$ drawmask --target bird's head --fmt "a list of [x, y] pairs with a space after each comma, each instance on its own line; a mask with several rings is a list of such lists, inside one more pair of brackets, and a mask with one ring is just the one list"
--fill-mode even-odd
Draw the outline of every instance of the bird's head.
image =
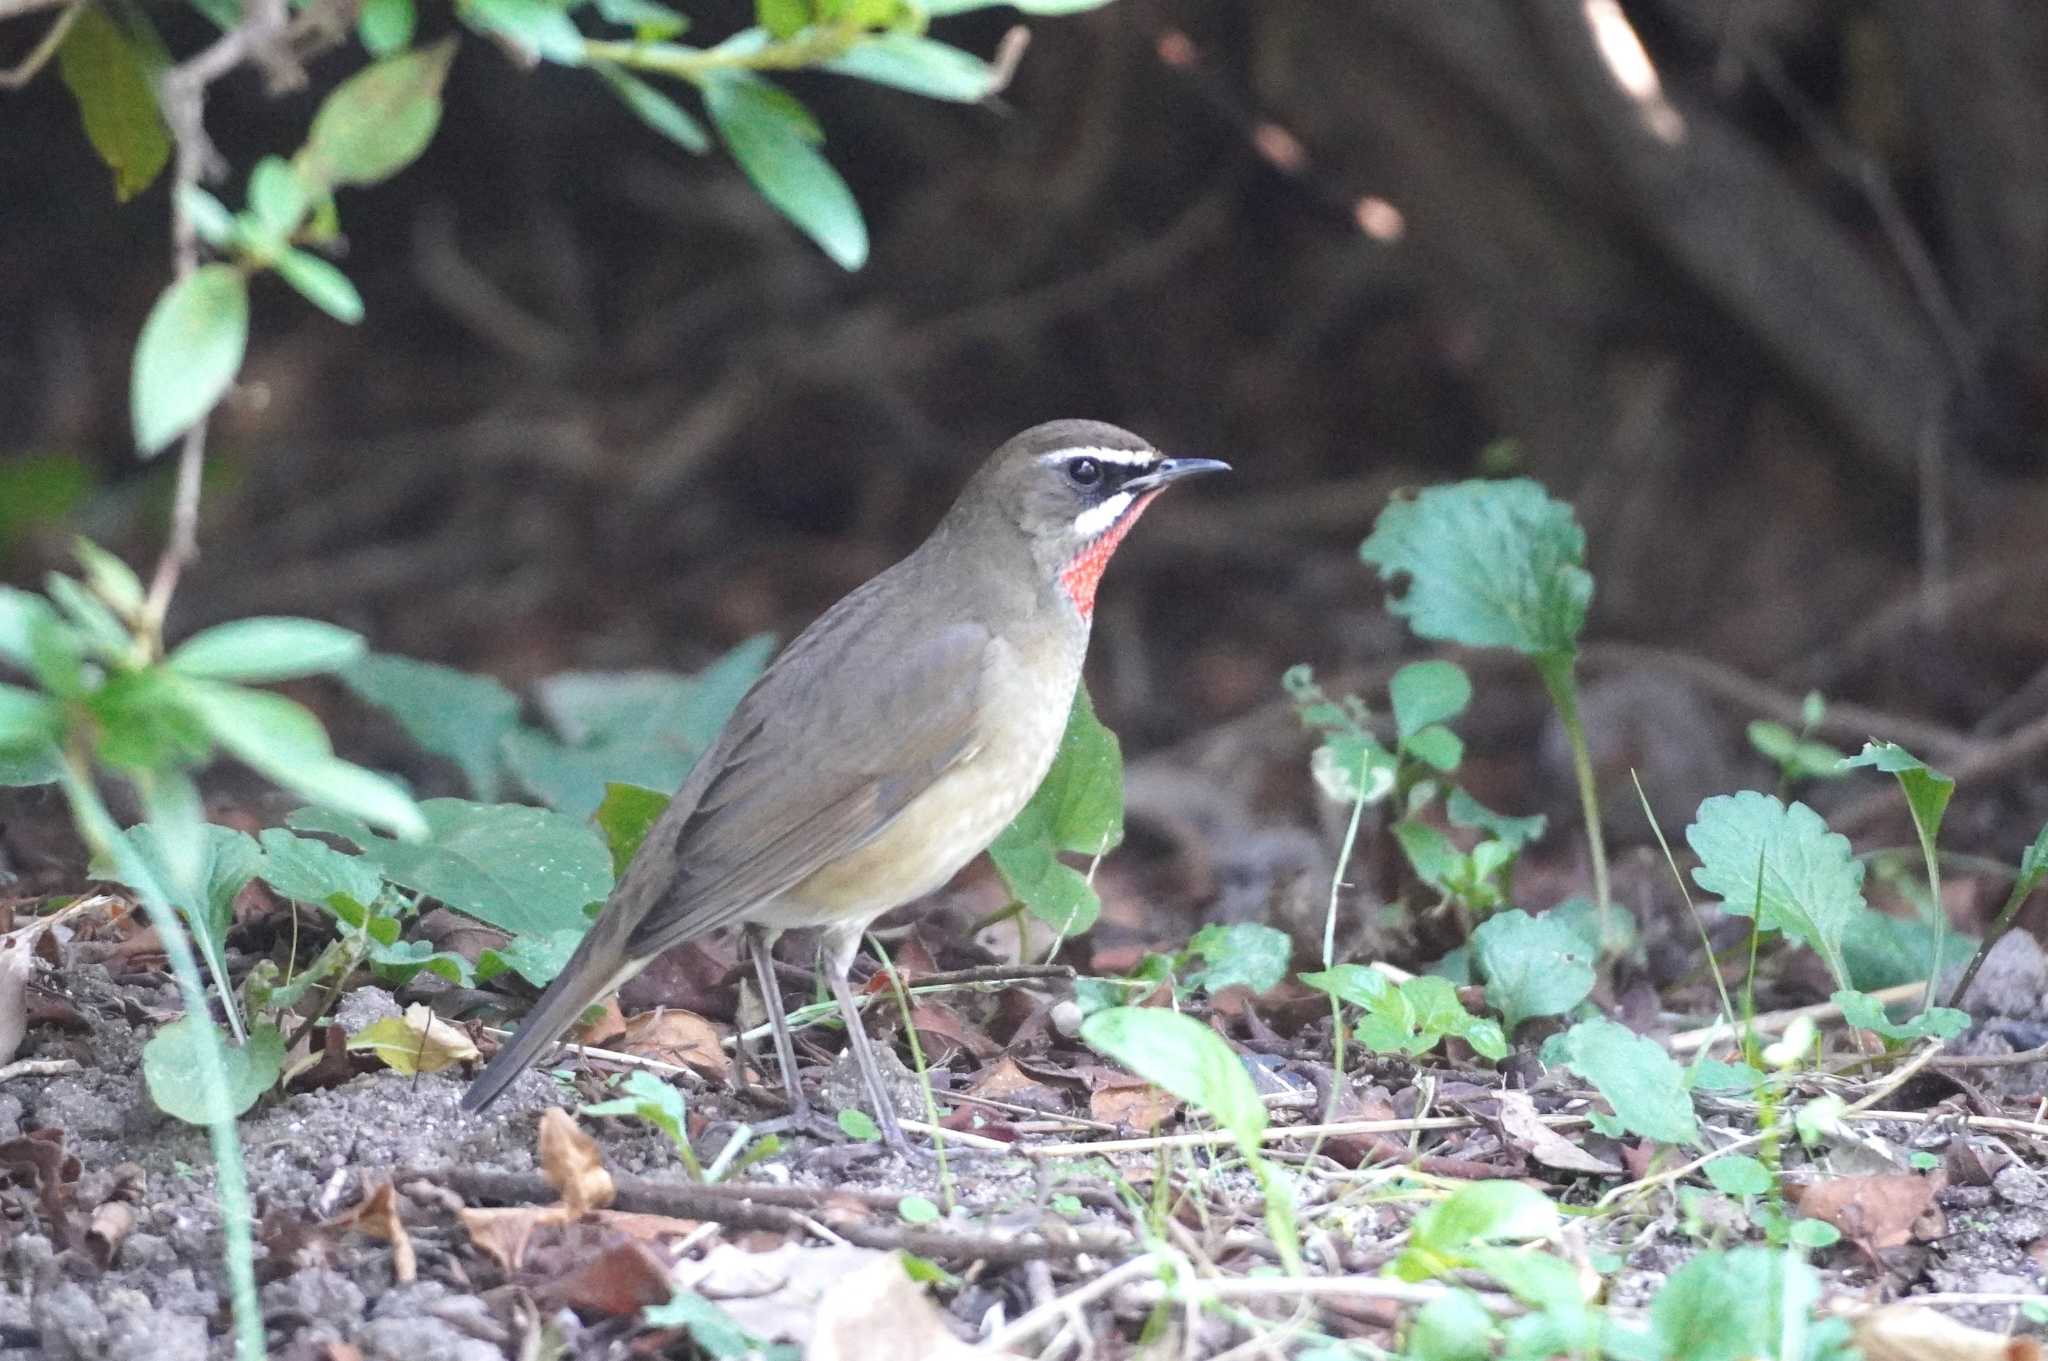
[[1092, 616], [1097, 584], [1114, 550], [1153, 498], [1167, 486], [1185, 477], [1229, 470], [1228, 464], [1212, 459], [1167, 457], [1143, 439], [1117, 427], [1093, 421], [1062, 420], [1031, 428], [1001, 446], [962, 495], [960, 507], [994, 515], [1023, 534], [1037, 567], [1057, 580], [1059, 588], [1084, 620]]

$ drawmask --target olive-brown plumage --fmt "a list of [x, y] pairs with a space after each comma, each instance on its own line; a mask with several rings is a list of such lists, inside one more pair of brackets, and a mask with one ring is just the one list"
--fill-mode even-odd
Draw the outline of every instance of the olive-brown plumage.
[[480, 1110], [584, 1010], [674, 944], [729, 926], [746, 926], [793, 1108], [806, 1111], [767, 948], [787, 928], [822, 928], [821, 955], [886, 1137], [899, 1148], [903, 1140], [845, 979], [861, 933], [876, 916], [937, 890], [1020, 812], [1052, 762], [1079, 679], [1100, 571], [1116, 543], [1157, 491], [1182, 476], [1225, 468], [1212, 460], [1167, 460], [1136, 436], [1099, 422], [1061, 421], [1032, 428], [1003, 445], [969, 482], [946, 517], [918, 549], [838, 602], [799, 636], [758, 679], [655, 824], [569, 963], [464, 1097], [465, 1109]]

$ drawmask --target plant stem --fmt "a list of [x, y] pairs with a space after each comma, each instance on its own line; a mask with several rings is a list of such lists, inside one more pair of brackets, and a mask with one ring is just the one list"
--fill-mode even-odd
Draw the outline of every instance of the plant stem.
[[1934, 829], [1924, 826], [1916, 808], [1914, 822], [1923, 855], [1930, 888], [1932, 920], [1934, 937], [1929, 976], [1923, 995], [1919, 1014], [1923, 1015], [1934, 1005], [1948, 927], [1948, 919], [1943, 900], [1940, 863], [1935, 844]]
[[1947, 1006], [1962, 1008], [1969, 988], [1989, 953], [2010, 928], [2020, 908], [2038, 885], [2040, 879], [2023, 877], [2016, 881], [2006, 902], [1975, 953], [1948, 1000]]
[[808, 28], [790, 38], [773, 41], [756, 49], [720, 47], [698, 48], [672, 43], [587, 40], [583, 46], [586, 60], [668, 75], [694, 84], [719, 71], [784, 71], [801, 69], [833, 60], [849, 51], [859, 40], [864, 30], [852, 24], [835, 24]]
[[926, 1062], [913, 1019], [909, 991], [882, 942], [870, 933], [868, 940], [889, 981], [899, 1008], [925, 1107], [927, 1120], [932, 1129], [943, 1208], [949, 1213], [956, 1203], [955, 1190], [947, 1157], [945, 1136], [941, 1131], [940, 1117]]
[[84, 756], [73, 749], [65, 754], [62, 781], [79, 833], [92, 853], [112, 859], [123, 882], [134, 889], [160, 938], [189, 1017], [205, 1026], [206, 1041], [198, 1045], [199, 1079], [210, 1115], [207, 1125], [215, 1162], [216, 1194], [224, 1243], [223, 1256], [233, 1314], [237, 1355], [244, 1361], [263, 1361], [267, 1354], [254, 1272], [250, 1204], [227, 1079], [196, 959], [179, 917], [147, 864], [136, 854], [100, 798]]
[[1579, 790], [1592, 867], [1600, 954], [1605, 955], [1608, 949], [1609, 877], [1595, 776], [1579, 710], [1574, 672], [1576, 656], [1573, 652], [1549, 653], [1535, 659], [1537, 670], [1564, 726], [1570, 746], [1573, 768]]

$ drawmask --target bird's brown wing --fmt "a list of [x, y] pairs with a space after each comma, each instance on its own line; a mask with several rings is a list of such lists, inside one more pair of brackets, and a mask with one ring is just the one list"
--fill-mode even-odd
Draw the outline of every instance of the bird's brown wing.
[[[983, 625], [962, 622], [904, 643], [885, 629], [817, 649], [801, 637], [750, 693], [654, 829], [618, 887], [611, 909], [639, 917], [626, 943], [627, 953], [638, 958], [731, 923], [881, 834], [912, 800], [977, 747], [984, 674], [1000, 644]], [[817, 663], [820, 652], [832, 654], [829, 673]]]

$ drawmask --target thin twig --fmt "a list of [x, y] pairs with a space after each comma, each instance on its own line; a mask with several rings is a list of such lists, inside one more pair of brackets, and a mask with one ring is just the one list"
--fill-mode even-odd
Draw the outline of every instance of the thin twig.
[[22, 88], [37, 75], [57, 53], [69, 31], [86, 7], [83, 3], [75, 3], [59, 15], [36, 45], [21, 61], [11, 68], [0, 69], [0, 90], [10, 90]]
[[988, 1352], [1000, 1353], [1060, 1322], [1076, 1317], [1082, 1307], [1102, 1298], [1127, 1283], [1158, 1270], [1162, 1260], [1158, 1254], [1149, 1253], [1134, 1258], [1066, 1293], [1035, 1307], [1015, 1320], [995, 1330], [983, 1345]]
[[[1234, 1143], [1236, 1136], [1224, 1131], [1202, 1131], [1144, 1138], [1018, 1146], [1015, 1151], [1034, 1158], [1077, 1157], [1108, 1153], [1151, 1152], [1169, 1148], [1204, 1147]], [[1262, 1143], [1273, 1143], [1302, 1138], [1399, 1133], [1423, 1130], [1469, 1129], [1483, 1127], [1482, 1121], [1466, 1117], [1430, 1117], [1417, 1119], [1345, 1121], [1267, 1128], [1262, 1135]], [[1540, 1122], [1551, 1127], [1568, 1127], [1590, 1123], [1589, 1117], [1573, 1115], [1540, 1115]]]
[[2048, 1060], [2048, 1044], [2031, 1049], [2003, 1055], [1944, 1055], [1934, 1060], [1933, 1066], [1940, 1069], [1959, 1069], [1992, 1068], [2020, 1066]]

